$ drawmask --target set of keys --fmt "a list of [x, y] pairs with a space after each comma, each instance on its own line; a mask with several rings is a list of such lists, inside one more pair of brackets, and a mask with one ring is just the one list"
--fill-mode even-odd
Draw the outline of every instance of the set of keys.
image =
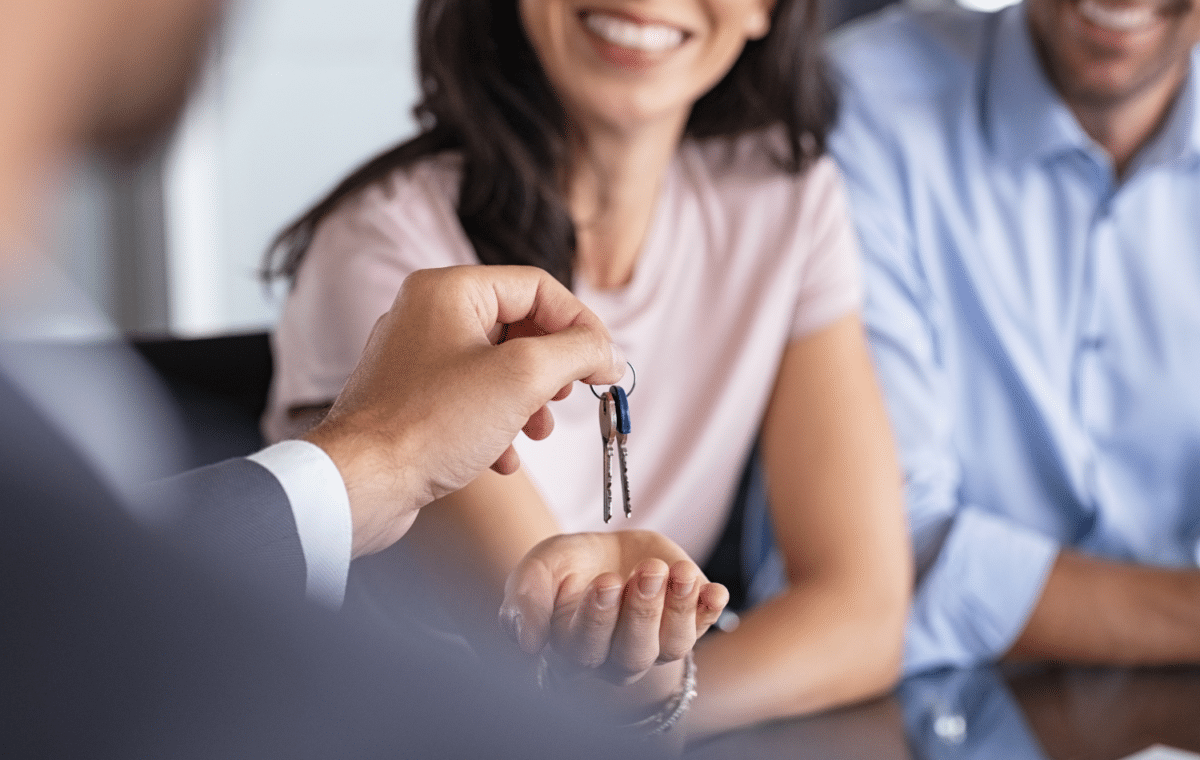
[[[596, 388], [591, 386], [592, 393], [600, 400], [600, 426], [603, 445], [603, 521], [608, 524], [612, 516], [612, 467], [613, 449], [616, 448], [625, 517], [630, 517], [632, 512], [627, 471], [627, 437], [630, 431], [630, 419], [628, 399], [636, 387], [637, 377], [632, 365], [627, 363], [632, 375], [632, 382], [628, 392], [615, 384], [602, 393], [597, 393]], [[504, 323], [496, 344], [501, 344], [512, 338], [531, 333], [521, 325], [516, 325], [518, 331], [516, 336], [509, 333], [513, 325]]]
[[598, 395], [593, 387], [593, 392], [600, 400], [599, 421], [603, 447], [603, 521], [608, 524], [612, 516], [612, 457], [614, 445], [616, 449], [625, 517], [630, 517], [632, 513], [627, 470], [627, 437], [631, 430], [628, 397], [636, 385], [636, 372], [629, 393], [620, 387], [615, 385]]

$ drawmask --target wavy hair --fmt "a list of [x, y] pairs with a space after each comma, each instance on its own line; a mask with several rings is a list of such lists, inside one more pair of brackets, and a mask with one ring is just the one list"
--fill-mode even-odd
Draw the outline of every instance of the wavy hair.
[[[399, 169], [441, 152], [456, 151], [463, 157], [457, 213], [465, 233], [483, 264], [521, 264], [541, 267], [570, 288], [577, 240], [560, 184], [561, 170], [568, 160], [566, 137], [567, 118], [522, 28], [516, 0], [421, 0], [416, 27], [421, 99], [413, 111], [421, 130], [417, 136], [369, 160], [340, 182], [332, 191], [278, 234], [264, 258], [263, 276], [294, 278], [321, 222], [349, 196]], [[775, 125], [781, 125], [787, 138], [787, 155], [777, 157], [782, 170], [800, 174], [825, 151], [826, 138], [837, 110], [822, 51], [819, 0], [776, 0], [769, 32], [761, 40], [749, 40], [728, 74], [693, 105], [684, 134], [696, 138], [730, 137]]]

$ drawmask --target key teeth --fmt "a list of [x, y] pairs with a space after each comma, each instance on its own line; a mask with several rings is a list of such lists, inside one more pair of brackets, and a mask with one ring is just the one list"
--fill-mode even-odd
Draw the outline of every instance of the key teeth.
[[603, 476], [603, 508], [602, 512], [603, 520], [606, 525], [611, 520], [612, 514], [611, 506], [612, 500], [612, 484], [611, 475], [612, 445], [611, 441], [606, 441], [603, 456], [604, 471]]
[[624, 512], [627, 519], [632, 516], [629, 482], [627, 473], [626, 454], [625, 446], [620, 442], [618, 445], [618, 461], [622, 487]]

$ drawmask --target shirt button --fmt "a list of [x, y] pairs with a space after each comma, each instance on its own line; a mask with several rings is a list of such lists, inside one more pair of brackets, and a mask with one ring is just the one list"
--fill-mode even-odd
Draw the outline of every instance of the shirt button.
[[933, 732], [945, 745], [959, 745], [965, 741], [967, 733], [967, 721], [964, 715], [954, 713], [937, 715], [933, 720]]

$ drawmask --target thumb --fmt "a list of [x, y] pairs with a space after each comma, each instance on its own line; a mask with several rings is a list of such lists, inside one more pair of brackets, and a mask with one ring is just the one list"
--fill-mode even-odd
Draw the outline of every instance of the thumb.
[[499, 615], [502, 626], [527, 654], [539, 653], [549, 639], [551, 620], [556, 600], [556, 589], [547, 567], [542, 562], [522, 562], [511, 574], [506, 585], [506, 593]]
[[522, 378], [526, 379], [525, 388], [537, 394], [537, 408], [559, 394], [562, 389], [577, 380], [587, 383], [608, 385], [619, 382], [625, 371], [626, 366], [623, 352], [602, 332], [584, 325], [573, 325], [551, 334], [526, 337], [507, 342], [497, 347], [503, 362], [509, 365], [500, 377]]

